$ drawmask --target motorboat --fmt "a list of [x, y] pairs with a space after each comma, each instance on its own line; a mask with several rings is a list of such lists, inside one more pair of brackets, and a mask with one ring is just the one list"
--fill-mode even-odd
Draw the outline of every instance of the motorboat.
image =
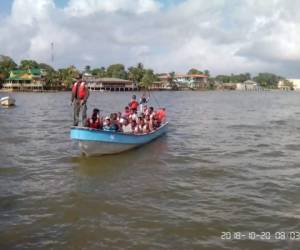
[[2, 97], [0, 100], [0, 105], [5, 106], [11, 106], [15, 105], [15, 99], [10, 96], [5, 96], [7, 97]]
[[149, 133], [141, 134], [135, 134], [118, 132], [108, 131], [101, 130], [84, 127], [72, 127], [70, 133], [71, 139], [77, 141], [82, 154], [89, 156], [97, 155], [114, 154], [129, 150], [146, 144], [163, 135], [167, 132], [168, 122], [166, 122], [159, 127], [155, 130]]

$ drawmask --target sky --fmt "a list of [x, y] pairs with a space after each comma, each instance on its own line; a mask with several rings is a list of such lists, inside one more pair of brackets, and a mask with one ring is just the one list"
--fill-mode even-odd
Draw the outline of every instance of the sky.
[[[143, 63], [146, 68], [151, 68], [158, 73], [174, 71], [178, 73], [185, 73], [191, 68], [210, 71], [211, 75], [228, 74], [235, 74], [249, 72], [254, 76], [259, 72], [269, 72], [289, 78], [300, 78], [300, 1], [293, 0], [163, 0], [0, 0], [0, 55], [6, 55], [11, 57], [18, 63], [23, 59], [33, 59], [39, 62], [47, 63], [58, 68], [74, 65], [82, 70], [87, 64], [93, 68], [102, 66], [106, 67], [114, 63], [121, 63], [128, 67], [135, 65], [139, 62]], [[54, 45], [54, 62], [51, 61], [51, 45], [52, 41]]]

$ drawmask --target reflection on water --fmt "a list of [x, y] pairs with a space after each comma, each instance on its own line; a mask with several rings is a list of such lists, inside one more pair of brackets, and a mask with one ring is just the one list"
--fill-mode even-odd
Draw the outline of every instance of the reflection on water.
[[[295, 92], [160, 92], [155, 95], [167, 108], [170, 130], [168, 134], [145, 146], [117, 155], [97, 157], [81, 157], [76, 144], [69, 139], [69, 127], [72, 122], [72, 108], [68, 105], [70, 93], [14, 93], [18, 107], [0, 110], [0, 236], [0, 249], [38, 248], [69, 249], [171, 249], [298, 249], [300, 240], [221, 240], [221, 232], [258, 232], [299, 231], [300, 208], [299, 201], [300, 165], [299, 144], [300, 138], [299, 93]], [[94, 93], [90, 96], [88, 114], [95, 107], [105, 110], [118, 111], [129, 102], [131, 93]]]

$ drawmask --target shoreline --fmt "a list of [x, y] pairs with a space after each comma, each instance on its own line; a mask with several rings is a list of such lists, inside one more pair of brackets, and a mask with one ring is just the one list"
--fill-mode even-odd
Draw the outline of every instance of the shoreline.
[[[291, 92], [297, 92], [300, 90], [295, 90], [271, 89], [251, 90], [246, 90], [226, 89], [175, 89], [177, 90], [171, 89], [157, 89], [147, 90], [139, 89], [141, 90], [129, 91], [108, 91], [88, 90], [91, 92], [107, 93], [111, 93], [118, 92], [116, 93], [124, 92], [122, 93], [132, 92], [130, 93], [137, 92], [149, 91], [152, 92], [197, 92], [218, 91], [224, 91], [229, 92], [233, 91], [242, 92], [263, 92], [270, 91]], [[0, 88], [0, 93], [49, 93], [66, 92], [70, 92], [71, 90], [72, 89], [56, 90], [16, 90], [6, 89]]]

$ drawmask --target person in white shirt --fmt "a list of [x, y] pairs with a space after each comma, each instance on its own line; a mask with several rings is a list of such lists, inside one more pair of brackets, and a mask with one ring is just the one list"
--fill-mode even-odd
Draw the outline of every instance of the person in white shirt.
[[122, 132], [125, 133], [132, 133], [132, 129], [131, 124], [127, 121], [129, 120], [125, 118], [121, 118], [122, 122]]

